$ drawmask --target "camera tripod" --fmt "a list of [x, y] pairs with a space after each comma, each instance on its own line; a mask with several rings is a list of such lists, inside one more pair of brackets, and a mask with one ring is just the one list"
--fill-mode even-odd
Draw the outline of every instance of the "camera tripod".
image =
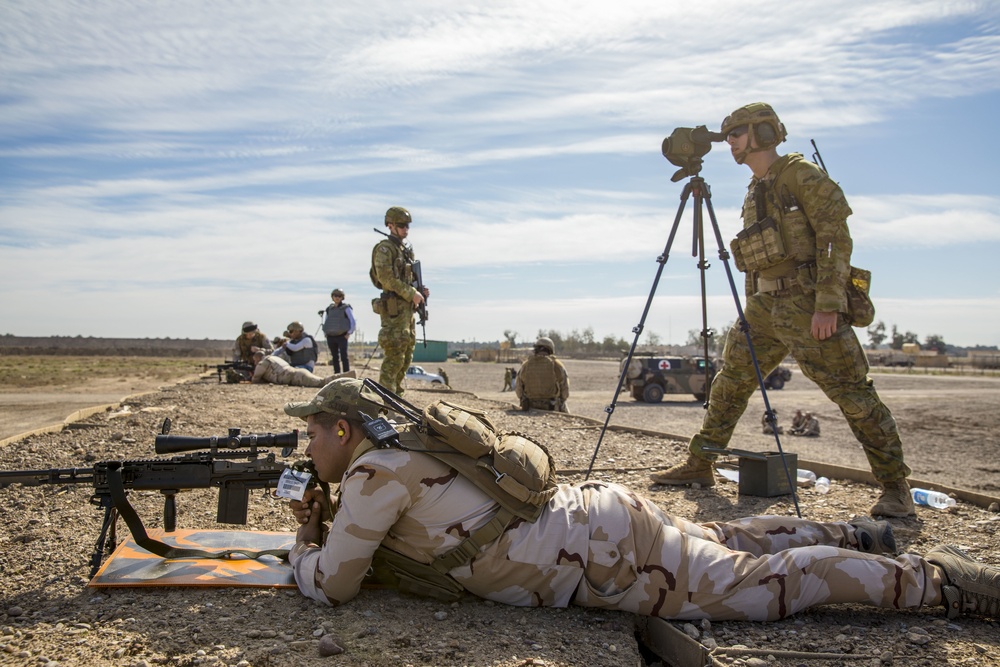
[[750, 326], [745, 316], [729, 262], [730, 255], [723, 241], [712, 204], [710, 186], [698, 173], [701, 160], [697, 160], [694, 167], [688, 172], [691, 176], [682, 191], [678, 208], [663, 253], [657, 257], [658, 267], [639, 322], [632, 330], [635, 335], [626, 358], [622, 364], [621, 372], [612, 401], [605, 409], [606, 417], [587, 471], [585, 479], [589, 478], [627, 375], [630, 364], [647, 319], [657, 287], [666, 265], [688, 200], [694, 195], [692, 256], [697, 257], [700, 276], [702, 323], [701, 337], [704, 345], [706, 396], [704, 406], [707, 411], [711, 395], [711, 366], [709, 362], [709, 340], [714, 334], [708, 327], [706, 272], [710, 265], [706, 260], [705, 253], [704, 223], [703, 208], [707, 208], [709, 218], [718, 247], [718, 254], [723, 263], [738, 315], [738, 327], [746, 339], [757, 380], [765, 406], [765, 417], [772, 430], [792, 496], [797, 516], [801, 518], [795, 480], [788, 466], [779, 437], [775, 412], [771, 409], [764, 381], [750, 335]]

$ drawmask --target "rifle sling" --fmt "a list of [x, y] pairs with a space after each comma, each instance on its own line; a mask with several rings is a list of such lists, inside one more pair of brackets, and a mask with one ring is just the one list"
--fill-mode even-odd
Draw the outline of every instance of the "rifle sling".
[[242, 549], [235, 549], [213, 552], [196, 549], [174, 547], [149, 537], [140, 518], [129, 502], [124, 488], [121, 467], [108, 471], [108, 481], [111, 498], [120, 516], [126, 521], [134, 540], [138, 546], [154, 554], [167, 559], [192, 558], [206, 558], [215, 559], [228, 558], [235, 554], [240, 554], [248, 558], [257, 559], [268, 554], [287, 561], [289, 549], [276, 549], [257, 551]]

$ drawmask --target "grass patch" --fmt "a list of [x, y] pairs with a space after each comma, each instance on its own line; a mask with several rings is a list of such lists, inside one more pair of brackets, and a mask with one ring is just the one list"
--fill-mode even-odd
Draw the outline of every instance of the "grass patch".
[[123, 383], [135, 378], [160, 382], [167, 382], [198, 374], [207, 369], [207, 364], [192, 358], [144, 357], [27, 355], [5, 357], [5, 363], [0, 365], [0, 386], [7, 390], [14, 389], [48, 388], [80, 386], [96, 379], [120, 379]]

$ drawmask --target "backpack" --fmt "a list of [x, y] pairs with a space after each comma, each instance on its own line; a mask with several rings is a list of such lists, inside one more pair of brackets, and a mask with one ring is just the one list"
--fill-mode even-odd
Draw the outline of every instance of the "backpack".
[[[439, 400], [424, 408], [420, 425], [400, 431], [400, 446], [406, 450], [423, 452], [445, 463], [474, 484], [499, 504], [500, 508], [495, 517], [450, 551], [426, 565], [380, 545], [373, 559], [373, 573], [378, 582], [396, 587], [402, 592], [434, 597], [443, 600], [456, 600], [464, 593], [464, 587], [445, 573], [468, 562], [486, 545], [498, 538], [515, 519], [535, 522], [557, 490], [555, 463], [546, 448], [522, 433], [499, 431], [483, 411]], [[357, 450], [355, 458], [373, 448], [373, 444]]]

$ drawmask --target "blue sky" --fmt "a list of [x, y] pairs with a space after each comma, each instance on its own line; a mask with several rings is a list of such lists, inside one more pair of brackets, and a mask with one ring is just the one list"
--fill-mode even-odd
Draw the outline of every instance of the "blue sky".
[[[772, 103], [790, 132], [782, 151], [810, 153], [813, 138], [853, 207], [854, 264], [872, 270], [877, 319], [924, 337], [935, 333], [954, 345], [1000, 345], [1000, 135], [993, 130], [1000, 105], [1000, 5], [990, 1], [850, 0], [836, 3], [706, 0], [699, 2], [496, 2], [275, 1], [5, 0], [0, 15], [0, 334], [233, 339], [248, 318], [273, 337], [292, 319], [314, 332], [333, 287], [344, 289], [367, 339], [378, 334], [367, 267], [386, 207], [402, 204], [414, 214], [410, 236], [431, 291], [428, 339], [494, 341], [510, 329], [531, 340], [540, 328], [633, 338], [683, 191], [659, 148], [674, 127], [705, 124], [715, 130], [733, 107], [760, 100]], [[698, 269], [690, 255], [693, 202], [689, 201], [645, 326], [663, 341], [682, 343], [701, 323]], [[703, 165], [723, 238], [734, 236], [749, 174], [717, 143]], [[709, 233], [709, 325], [718, 328], [736, 319], [735, 305]]]

